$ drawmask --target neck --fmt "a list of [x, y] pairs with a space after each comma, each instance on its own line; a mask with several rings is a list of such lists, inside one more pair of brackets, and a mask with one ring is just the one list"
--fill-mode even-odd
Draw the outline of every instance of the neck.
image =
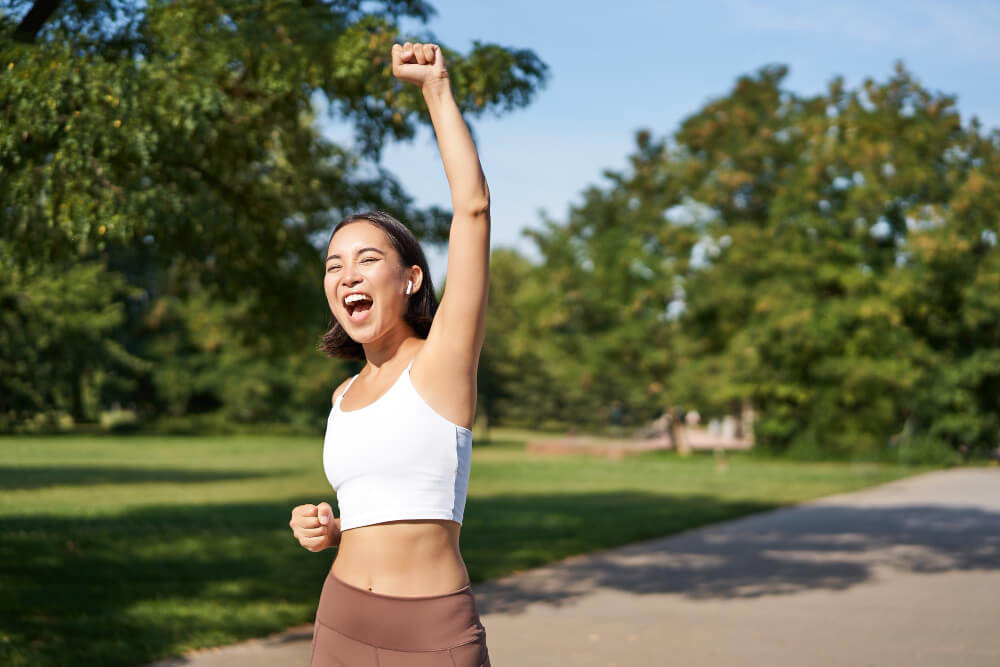
[[414, 343], [419, 340], [412, 328], [404, 322], [401, 327], [396, 327], [378, 340], [363, 344], [365, 354], [367, 362], [362, 372], [369, 376], [378, 374], [384, 365], [401, 356], [407, 359], [411, 356], [409, 352]]

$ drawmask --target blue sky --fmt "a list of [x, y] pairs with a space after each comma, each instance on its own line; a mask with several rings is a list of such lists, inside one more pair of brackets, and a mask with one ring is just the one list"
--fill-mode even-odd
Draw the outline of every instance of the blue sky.
[[[533, 50], [550, 68], [550, 81], [530, 106], [498, 118], [472, 120], [481, 160], [492, 192], [492, 247], [515, 247], [530, 257], [538, 257], [531, 242], [520, 235], [522, 228], [540, 226], [540, 210], [560, 222], [586, 186], [603, 183], [602, 169], [624, 169], [638, 128], [649, 127], [658, 137], [675, 130], [679, 122], [713, 97], [725, 95], [737, 77], [772, 62], [788, 64], [787, 88], [803, 94], [819, 94], [836, 74], [843, 75], [848, 88], [856, 87], [866, 76], [885, 81], [898, 58], [930, 90], [954, 95], [964, 123], [975, 114], [986, 127], [1000, 127], [1000, 2], [794, 2], [754, 0], [689, 3], [665, 2], [551, 2], [512, 0], [503, 3], [431, 0], [438, 14], [425, 26], [405, 23], [406, 30], [432, 32], [434, 37], [452, 48], [467, 51], [473, 39]], [[450, 206], [448, 186], [432, 134], [423, 131], [412, 143], [394, 144], [384, 152], [382, 164], [397, 175], [419, 204]], [[446, 248], [435, 249], [425, 245], [435, 284], [440, 285], [446, 271]], [[349, 141], [349, 127], [324, 123], [323, 132], [339, 142]]]

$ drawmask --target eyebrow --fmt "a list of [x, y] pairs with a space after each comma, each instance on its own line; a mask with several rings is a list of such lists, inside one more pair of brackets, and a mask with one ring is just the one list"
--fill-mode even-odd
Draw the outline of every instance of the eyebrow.
[[[355, 254], [360, 254], [366, 251], [374, 251], [379, 253], [384, 256], [386, 254], [377, 248], [371, 247], [365, 247], [357, 250]], [[338, 254], [331, 254], [323, 261], [325, 262], [335, 258], [339, 260], [341, 256]]]

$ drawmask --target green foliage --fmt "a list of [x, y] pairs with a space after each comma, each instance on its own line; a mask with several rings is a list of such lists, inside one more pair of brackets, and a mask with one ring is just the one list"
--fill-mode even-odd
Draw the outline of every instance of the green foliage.
[[567, 387], [548, 371], [557, 367], [545, 336], [533, 337], [539, 326], [538, 316], [545, 316], [541, 303], [545, 301], [545, 294], [538, 291], [539, 284], [534, 278], [536, 269], [513, 249], [497, 248], [490, 253], [490, 286], [485, 340], [478, 371], [479, 398], [476, 411], [490, 423], [501, 421], [505, 424], [536, 427], [545, 425], [545, 419], [560, 415], [567, 396]]
[[606, 171], [607, 186], [589, 188], [561, 226], [549, 221], [541, 232], [530, 232], [545, 259], [516, 290], [531, 295], [515, 335], [544, 349], [545, 365], [536, 371], [563, 387], [562, 418], [568, 423], [601, 424], [603, 406], [620, 396], [638, 418], [647, 419], [676, 403], [697, 407], [703, 415], [730, 412], [747, 397], [759, 414], [754, 434], [760, 447], [801, 456], [869, 457], [889, 451], [890, 437], [906, 444], [899, 458], [941, 461], [941, 445], [969, 452], [993, 449], [1000, 439], [1000, 249], [997, 245], [1000, 180], [1000, 132], [982, 133], [975, 119], [963, 128], [952, 97], [925, 91], [901, 65], [884, 84], [868, 80], [851, 92], [835, 77], [825, 94], [805, 98], [781, 88], [787, 68], [771, 65], [738, 80], [732, 90], [686, 118], [670, 138], [657, 141], [647, 129], [639, 132], [628, 172]]
[[[901, 64], [885, 82], [867, 80], [851, 91], [836, 77], [822, 94], [804, 97], [784, 89], [785, 66], [765, 66], [687, 117], [669, 137], [640, 129], [627, 170], [605, 172], [606, 184], [588, 188], [562, 224], [548, 219], [529, 232], [545, 260], [537, 266], [505, 248], [492, 253], [488, 332], [480, 369], [481, 410], [489, 421], [545, 428], [604, 426], [614, 400], [627, 407], [626, 424], [638, 425], [678, 403], [717, 417], [749, 399], [757, 412], [755, 439], [763, 450], [805, 458], [838, 457], [943, 462], [996, 447], [1000, 434], [1000, 133], [961, 123], [953, 96], [926, 91]], [[375, 206], [396, 214], [430, 244], [447, 240], [448, 215], [439, 209], [417, 209], [394, 176], [376, 167], [385, 142], [409, 139], [428, 116], [418, 92], [391, 77], [389, 55], [399, 17], [426, 19], [434, 10], [422, 2], [267, 4], [158, 1], [117, 14], [115, 2], [70, 2], [61, 6], [33, 43], [5, 45], [0, 70], [0, 183], [4, 316], [0, 428], [96, 419], [116, 403], [139, 424], [159, 419], [164, 430], [229, 429], [271, 421], [317, 430], [336, 380], [353, 369], [323, 362], [313, 348], [327, 320], [315, 248], [342, 213]], [[499, 113], [528, 104], [547, 72], [532, 52], [476, 42], [465, 56], [444, 48], [459, 103], [466, 114]], [[331, 115], [354, 125], [355, 146], [337, 146], [317, 134], [313, 101], [326, 96]], [[28, 3], [16, 3], [0, 29], [9, 31]]]
[[[401, 85], [391, 74], [390, 47], [400, 36], [392, 15], [424, 16], [431, 10], [421, 3], [393, 4], [364, 11], [355, 2], [251, 4], [240, 2], [154, 2], [124, 9], [128, 21], [111, 21], [110, 7], [71, 2], [34, 44], [13, 44], [5, 49], [0, 85], [3, 130], [0, 134], [0, 199], [6, 207], [0, 230], [18, 261], [80, 256], [112, 242], [147, 237], [161, 258], [180, 258], [222, 297], [229, 299], [258, 291], [262, 308], [282, 309], [297, 290], [296, 276], [317, 256], [312, 240], [347, 210], [382, 206], [409, 222], [418, 234], [436, 242], [446, 239], [448, 219], [440, 209], [416, 210], [391, 173], [364, 176], [362, 158], [377, 158], [384, 142], [412, 137], [418, 123], [430, 121], [418, 89]], [[545, 67], [530, 51], [515, 51], [477, 42], [468, 57], [445, 49], [463, 111], [473, 115], [525, 105], [545, 78]], [[330, 113], [355, 125], [359, 153], [327, 141], [317, 133], [312, 103], [315, 95], [328, 97]], [[99, 19], [122, 26], [108, 36], [80, 30], [83, 18]]]
[[[6, 254], [0, 253], [0, 382], [4, 398], [0, 404], [0, 431], [27, 420], [34, 428], [58, 423], [60, 413], [68, 413], [77, 421], [94, 420], [102, 403], [103, 393], [110, 389], [127, 390], [134, 387], [128, 376], [150, 369], [149, 363], [131, 354], [114, 335], [125, 316], [122, 301], [132, 293], [119, 274], [108, 272], [101, 263], [63, 264], [25, 270], [15, 265]], [[44, 419], [31, 419], [36, 415], [45, 415]]]
[[[100, 410], [117, 401], [143, 420], [217, 411], [212, 423], [278, 421], [318, 430], [340, 367], [325, 363], [315, 347], [328, 318], [318, 250], [335, 222], [346, 213], [380, 207], [402, 219], [427, 243], [446, 242], [451, 215], [435, 207], [417, 208], [394, 175], [378, 167], [379, 152], [387, 142], [409, 139], [430, 120], [420, 92], [391, 75], [391, 43], [415, 37], [398, 33], [400, 18], [426, 20], [434, 10], [420, 0], [359, 3], [351, 0], [317, 3], [199, 1], [131, 3], [78, 1], [62, 2], [32, 43], [7, 39], [31, 2], [14, 1], [0, 23], [0, 257], [7, 323], [0, 362], [0, 428], [9, 428], [43, 412], [71, 411], [76, 421], [98, 421]], [[466, 55], [443, 46], [459, 104], [466, 115], [498, 114], [528, 104], [548, 74], [535, 53], [477, 41]], [[317, 133], [317, 106], [355, 129], [355, 145], [337, 145]], [[74, 305], [74, 312], [45, 310], [40, 299]]]

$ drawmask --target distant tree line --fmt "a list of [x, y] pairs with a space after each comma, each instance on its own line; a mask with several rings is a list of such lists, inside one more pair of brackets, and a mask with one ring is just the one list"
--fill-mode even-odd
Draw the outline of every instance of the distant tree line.
[[510, 253], [493, 254], [490, 312], [493, 328], [487, 337], [496, 413], [529, 424], [557, 416], [564, 422], [594, 425], [603, 420], [612, 401], [623, 398], [637, 424], [679, 404], [708, 415], [734, 414], [747, 399], [758, 416], [753, 432], [758, 448], [801, 457], [887, 455], [910, 460], [943, 460], [995, 450], [1000, 441], [1000, 130], [984, 131], [975, 117], [963, 127], [952, 96], [926, 91], [900, 63], [887, 82], [866, 81], [849, 91], [837, 76], [824, 94], [809, 98], [781, 88], [788, 69], [773, 65], [738, 79], [732, 90], [685, 118], [675, 133], [662, 138], [640, 129], [626, 170], [605, 172], [607, 184], [588, 188], [563, 224], [546, 219], [542, 231], [527, 230], [545, 259], [536, 267]]

